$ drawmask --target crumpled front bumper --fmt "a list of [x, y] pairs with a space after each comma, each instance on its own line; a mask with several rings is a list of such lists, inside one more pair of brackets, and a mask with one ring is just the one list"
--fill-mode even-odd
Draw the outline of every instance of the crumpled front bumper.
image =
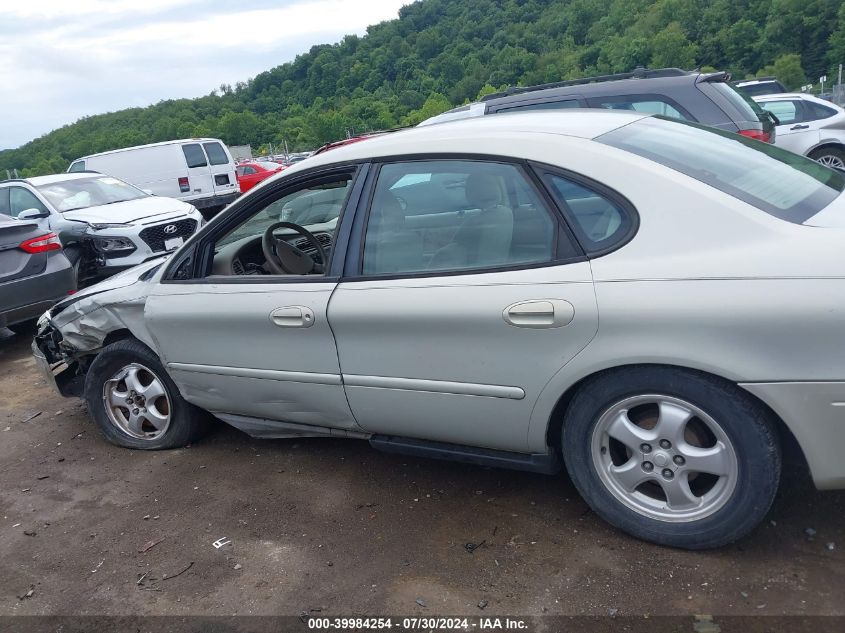
[[62, 338], [61, 333], [48, 322], [44, 324], [44, 316], [39, 322], [39, 330], [32, 343], [32, 352], [40, 372], [49, 385], [60, 395], [67, 397], [81, 397], [84, 390], [84, 375], [80, 373], [78, 361], [63, 353], [60, 346]]

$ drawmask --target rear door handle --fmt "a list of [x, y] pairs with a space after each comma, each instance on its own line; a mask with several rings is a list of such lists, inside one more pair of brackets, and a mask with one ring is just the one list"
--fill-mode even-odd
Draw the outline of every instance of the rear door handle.
[[791, 130], [796, 130], [809, 129], [810, 126], [808, 125], [797, 124], [789, 128]]
[[270, 319], [273, 324], [279, 327], [292, 328], [307, 328], [312, 326], [315, 321], [314, 313], [310, 308], [303, 306], [287, 306], [274, 309], [270, 314]]
[[557, 299], [544, 299], [542, 300], [531, 300], [514, 303], [505, 308], [502, 315], [505, 322], [512, 326], [533, 329], [562, 327], [568, 324], [573, 320], [575, 312], [573, 306], [568, 301]]

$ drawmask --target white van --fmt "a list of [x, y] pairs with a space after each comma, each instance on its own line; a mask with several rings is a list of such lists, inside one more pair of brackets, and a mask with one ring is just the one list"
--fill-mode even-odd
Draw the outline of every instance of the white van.
[[190, 203], [209, 217], [237, 198], [240, 192], [235, 172], [235, 165], [227, 146], [217, 138], [194, 138], [169, 141], [115, 150], [82, 157], [74, 161], [67, 172], [94, 171], [121, 179], [153, 195], [175, 198]]

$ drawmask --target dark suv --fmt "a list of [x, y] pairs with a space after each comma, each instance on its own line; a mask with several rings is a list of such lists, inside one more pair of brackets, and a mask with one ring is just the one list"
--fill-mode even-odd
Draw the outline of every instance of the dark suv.
[[760, 107], [729, 84], [730, 76], [727, 72], [703, 73], [672, 68], [652, 70], [638, 68], [633, 72], [593, 77], [527, 87], [512, 87], [503, 92], [487, 95], [479, 102], [462, 106], [423, 121], [420, 125], [426, 125], [464, 118], [501, 113], [572, 108], [598, 108], [632, 110], [697, 122], [760, 140], [774, 142], [775, 123]]

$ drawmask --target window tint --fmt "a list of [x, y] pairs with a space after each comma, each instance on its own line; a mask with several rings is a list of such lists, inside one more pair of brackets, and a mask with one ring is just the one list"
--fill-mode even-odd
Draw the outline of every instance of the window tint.
[[597, 141], [628, 151], [674, 169], [748, 203], [778, 218], [795, 223], [802, 223], [831, 203], [845, 187], [845, 178], [839, 173], [801, 156], [762, 142], [731, 133], [690, 123], [672, 123], [649, 117], [597, 137]]
[[245, 166], [239, 169], [243, 170], [242, 171], [242, 175], [251, 175], [257, 173], [257, 171], [254, 167], [250, 166]]
[[553, 110], [579, 108], [580, 105], [577, 99], [568, 99], [570, 100], [552, 101], [510, 106], [496, 110], [496, 113], [508, 113], [541, 110]]
[[813, 121], [828, 118], [837, 114], [837, 109], [809, 101], [803, 101], [804, 111], [804, 121]]
[[211, 165], [219, 165], [228, 164], [230, 161], [223, 147], [218, 142], [208, 142], [203, 144], [204, 147]]
[[33, 208], [43, 213], [48, 213], [46, 206], [30, 191], [22, 187], [10, 187], [10, 199], [11, 215], [17, 217], [22, 211]]
[[186, 159], [187, 165], [190, 168], [207, 166], [206, 158], [204, 152], [199, 144], [187, 144], [181, 146]]
[[626, 237], [631, 229], [632, 221], [628, 214], [618, 205], [607, 198], [587, 187], [572, 180], [556, 174], [546, 174], [545, 179], [555, 198], [573, 222], [577, 234], [588, 252], [609, 248]]
[[711, 86], [730, 102], [731, 105], [738, 110], [744, 121], [750, 122], [755, 121], [765, 122], [767, 118], [762, 108], [748, 94], [737, 90], [728, 84], [721, 82], [712, 82]]
[[761, 107], [775, 115], [782, 125], [795, 123], [801, 120], [800, 113], [800, 105], [797, 101], [791, 100], [783, 101], [769, 101], [760, 103]]
[[689, 120], [693, 118], [685, 113], [679, 105], [667, 98], [656, 95], [629, 95], [625, 96], [593, 98], [589, 100], [590, 107], [633, 111], [648, 114], [657, 114], [683, 120]]
[[473, 161], [454, 161], [444, 160], [390, 164], [381, 167], [373, 198], [366, 232], [363, 259], [363, 274], [369, 275], [476, 269], [548, 262], [554, 260], [557, 224], [522, 171], [514, 165]]
[[8, 187], [0, 187], [0, 214], [11, 215], [10, 200], [9, 192], [10, 188]]
[[68, 171], [72, 173], [77, 172], [85, 171], [86, 168], [84, 159], [73, 163], [72, 163]]

